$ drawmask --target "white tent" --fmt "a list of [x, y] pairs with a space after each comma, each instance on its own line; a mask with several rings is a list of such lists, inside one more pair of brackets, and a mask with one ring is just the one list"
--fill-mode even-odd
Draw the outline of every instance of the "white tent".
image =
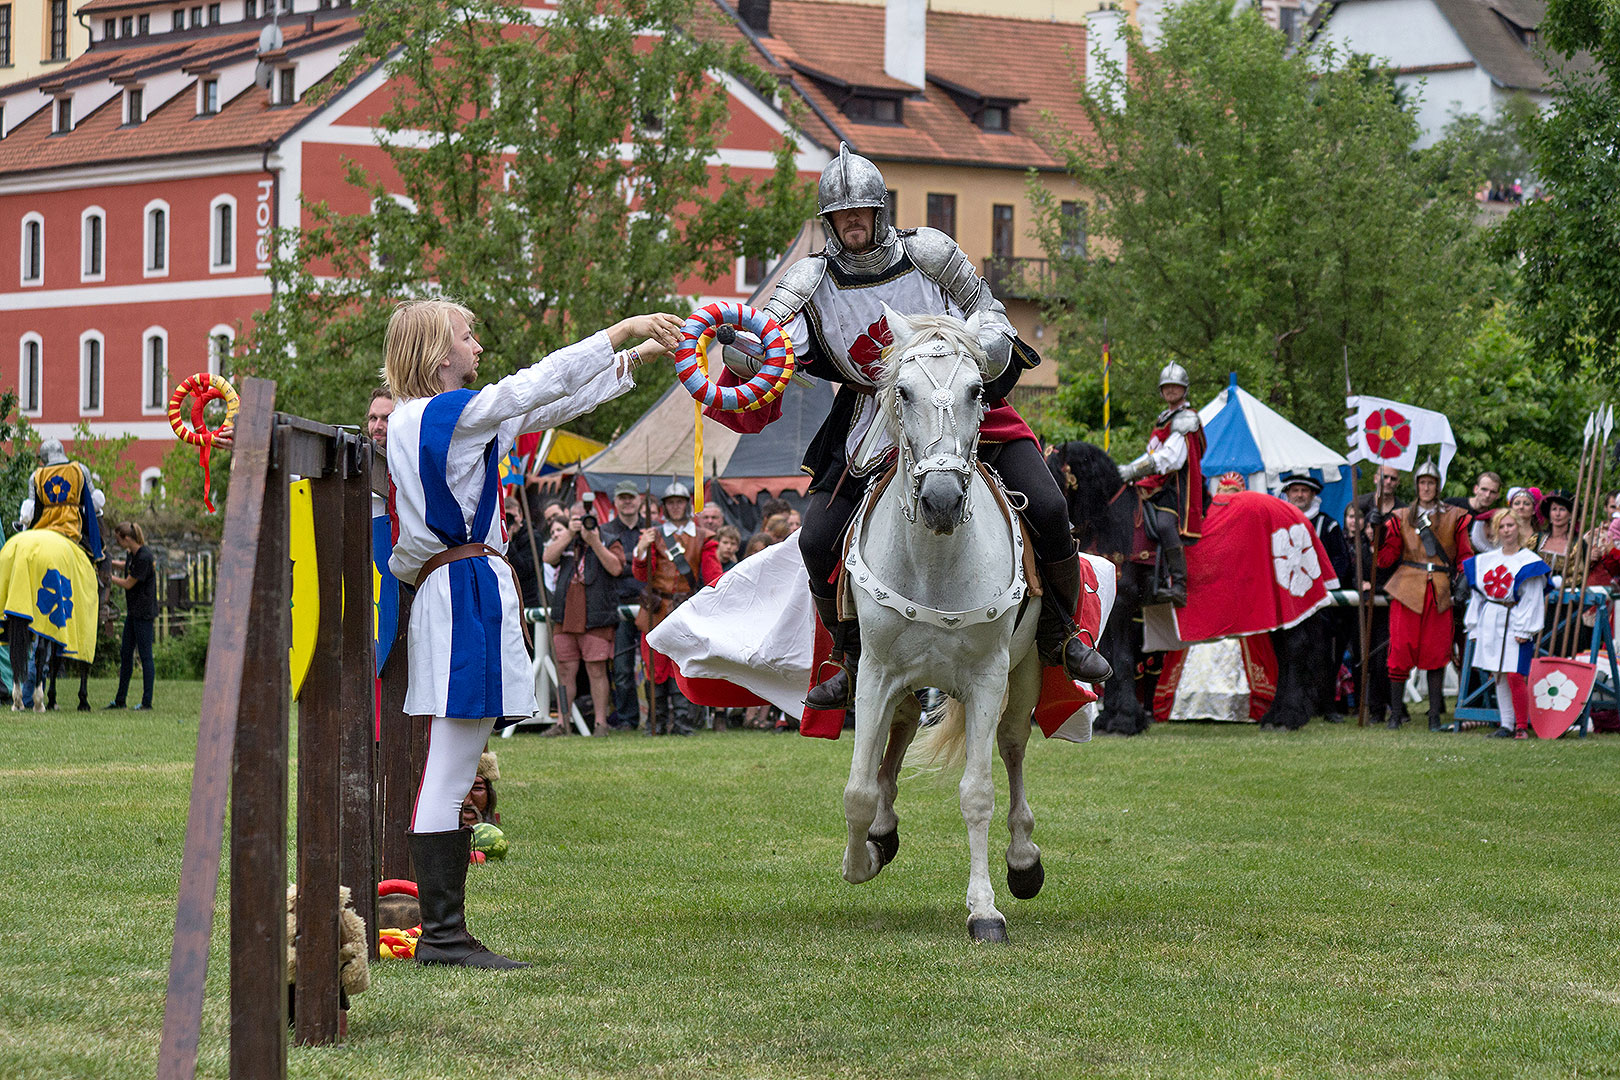
[[1309, 473], [1323, 483], [1323, 508], [1337, 519], [1351, 497], [1347, 458], [1306, 433], [1239, 386], [1234, 373], [1228, 386], [1199, 411], [1207, 442], [1201, 468], [1207, 480], [1232, 470], [1246, 476], [1249, 490], [1275, 492], [1281, 473]]

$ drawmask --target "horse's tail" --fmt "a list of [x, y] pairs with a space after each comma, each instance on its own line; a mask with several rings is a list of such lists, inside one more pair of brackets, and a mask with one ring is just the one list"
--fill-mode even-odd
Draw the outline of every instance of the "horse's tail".
[[954, 770], [965, 764], [966, 726], [966, 712], [961, 702], [952, 697], [946, 697], [937, 722], [920, 729], [907, 754], [907, 762], [923, 773], [937, 772], [948, 767]]

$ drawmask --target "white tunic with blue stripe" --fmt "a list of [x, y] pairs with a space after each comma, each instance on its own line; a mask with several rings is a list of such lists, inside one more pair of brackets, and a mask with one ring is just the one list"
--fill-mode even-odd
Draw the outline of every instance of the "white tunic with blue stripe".
[[[563, 424], [633, 387], [627, 364], [618, 362], [606, 331], [552, 353], [534, 365], [479, 391], [464, 389], [398, 402], [389, 420], [388, 459], [396, 537], [388, 566], [401, 583], [413, 582], [427, 559], [447, 548], [480, 541], [504, 553], [507, 547], [498, 466], [520, 433]], [[521, 627], [521, 601], [508, 566], [486, 556], [446, 563], [417, 585], [409, 623], [409, 683], [404, 709], [407, 714], [474, 719], [533, 715], [537, 704]]]
[[[1475, 646], [1471, 666], [1488, 671], [1527, 674], [1535, 651], [1535, 639], [1545, 624], [1544, 588], [1551, 568], [1532, 551], [1523, 548], [1510, 556], [1494, 549], [1464, 561], [1463, 570], [1471, 590], [1464, 625]], [[1520, 636], [1530, 639], [1522, 643], [1517, 640]]]

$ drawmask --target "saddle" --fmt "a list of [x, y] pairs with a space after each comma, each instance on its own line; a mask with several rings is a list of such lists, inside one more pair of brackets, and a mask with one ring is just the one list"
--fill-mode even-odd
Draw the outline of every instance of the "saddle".
[[[897, 461], [890, 465], [877, 477], [860, 507], [841, 536], [839, 544], [840, 558], [835, 583], [835, 596], [840, 620], [855, 618], [853, 583], [850, 579], [851, 546], [868, 521], [883, 492], [898, 473]], [[1041, 583], [1033, 548], [1032, 535], [1020, 509], [1014, 507], [1008, 498], [998, 474], [981, 460], [975, 465], [995, 498], [1002, 512], [1017, 523], [1020, 536], [1019, 548], [1027, 590], [1021, 604], [1027, 604], [1028, 598], [1042, 595]]]

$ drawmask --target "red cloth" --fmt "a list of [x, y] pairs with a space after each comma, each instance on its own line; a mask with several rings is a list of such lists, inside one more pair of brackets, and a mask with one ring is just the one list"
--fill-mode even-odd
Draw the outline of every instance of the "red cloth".
[[1414, 668], [1427, 671], [1444, 668], [1451, 659], [1453, 640], [1453, 625], [1451, 611], [1438, 612], [1432, 583], [1426, 583], [1422, 614], [1414, 613], [1402, 603], [1389, 604], [1389, 625], [1388, 670], [1390, 678], [1405, 680]]
[[1319, 536], [1296, 507], [1270, 495], [1247, 491], [1216, 496], [1203, 523], [1204, 535], [1199, 542], [1186, 548], [1189, 604], [1176, 612], [1179, 637], [1187, 642], [1256, 634], [1297, 624], [1326, 601], [1327, 590], [1338, 582]]
[[[734, 431], [745, 434], [755, 434], [782, 415], [781, 395], [779, 395], [765, 407], [745, 412], [726, 411], [714, 406], [704, 406], [703, 416], [717, 421]], [[742, 385], [746, 381], [721, 364], [717, 386], [724, 387]]]

